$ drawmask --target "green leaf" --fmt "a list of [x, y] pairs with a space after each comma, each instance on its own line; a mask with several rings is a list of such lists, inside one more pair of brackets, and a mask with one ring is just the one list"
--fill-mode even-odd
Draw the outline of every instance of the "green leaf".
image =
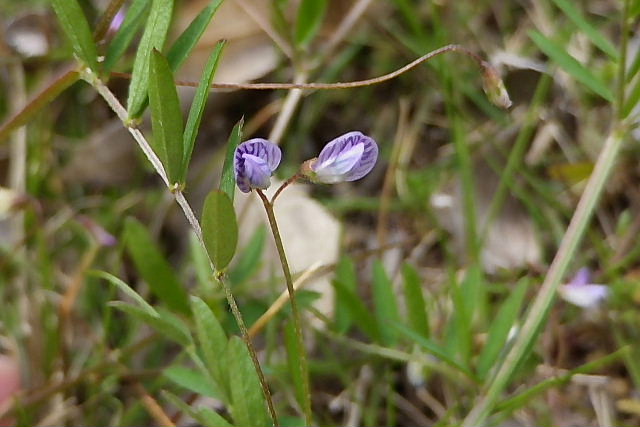
[[146, 23], [145, 30], [139, 45], [134, 63], [127, 102], [129, 118], [137, 118], [141, 116], [145, 108], [147, 95], [149, 74], [149, 67], [151, 54], [153, 49], [162, 50], [170, 25], [174, 4], [174, 0], [153, 0], [152, 6]]
[[408, 324], [412, 329], [427, 338], [429, 337], [429, 326], [425, 302], [423, 294], [421, 278], [415, 268], [409, 264], [405, 263], [403, 267], [403, 271], [405, 298], [405, 303], [407, 308]]
[[392, 326], [413, 343], [417, 344], [429, 353], [438, 358], [448, 365], [467, 375], [468, 377], [473, 378], [473, 374], [464, 366], [459, 363], [448, 353], [446, 349], [433, 341], [426, 338], [402, 324], [398, 323], [392, 323]]
[[186, 59], [196, 45], [199, 40], [204, 33], [211, 20], [224, 0], [213, 0], [210, 4], [201, 11], [182, 34], [175, 41], [167, 54], [167, 58], [171, 68], [175, 72]]
[[260, 261], [263, 251], [267, 233], [266, 228], [263, 224], [256, 228], [256, 229], [247, 245], [242, 250], [233, 268], [229, 273], [229, 280], [233, 285], [237, 285], [241, 284], [253, 276], [253, 274], [257, 272], [260, 266]]
[[295, 32], [295, 41], [297, 46], [304, 46], [311, 42], [320, 28], [326, 11], [327, 4], [327, 0], [302, 0], [298, 10]]
[[199, 423], [206, 427], [232, 427], [232, 425], [219, 414], [216, 412], [206, 407], [193, 408], [182, 401], [179, 397], [163, 389], [163, 395], [168, 401], [179, 409], [193, 418]]
[[232, 397], [232, 401], [231, 412], [236, 425], [241, 426], [270, 426], [273, 424], [268, 412], [259, 380], [256, 371], [244, 342], [238, 336], [233, 336], [230, 340], [227, 348], [228, 354], [228, 366], [230, 373], [230, 385]]
[[617, 50], [613, 44], [593, 25], [591, 24], [577, 7], [573, 1], [563, 0], [553, 0], [557, 7], [562, 10], [565, 15], [581, 30], [585, 33], [592, 43], [611, 58], [617, 61], [619, 55]]
[[356, 325], [374, 341], [380, 341], [380, 333], [377, 319], [365, 305], [361, 300], [354, 290], [349, 288], [339, 281], [333, 280], [333, 284], [336, 291], [336, 296], [339, 300], [343, 301], [348, 309], [349, 315]]
[[380, 260], [375, 260], [373, 267], [373, 297], [375, 308], [375, 315], [378, 321], [382, 344], [391, 346], [395, 344], [397, 335], [396, 331], [391, 325], [392, 322], [399, 322], [400, 318], [393, 285], [386, 272], [384, 266]]
[[69, 39], [76, 56], [86, 64], [92, 70], [97, 71], [97, 49], [87, 20], [77, 0], [52, 0], [52, 5], [65, 34]]
[[125, 223], [125, 245], [139, 273], [149, 286], [152, 292], [171, 309], [184, 313], [189, 313], [189, 307], [187, 294], [169, 264], [160, 251], [145, 227], [135, 219], [129, 217]]
[[212, 384], [207, 376], [198, 371], [179, 365], [174, 365], [167, 368], [163, 371], [163, 375], [176, 384], [189, 391], [202, 395], [217, 399], [221, 399], [221, 395], [216, 385]]
[[223, 387], [225, 395], [229, 397], [228, 382], [229, 382], [228, 373], [225, 368], [225, 362], [227, 342], [227, 337], [220, 323], [207, 304], [201, 299], [195, 296], [191, 296], [191, 307], [194, 317], [196, 325], [196, 335], [200, 344], [206, 367], [214, 379]]
[[[355, 294], [357, 287], [357, 274], [355, 264], [351, 258], [347, 256], [342, 256], [340, 259], [336, 268], [334, 281], [339, 282], [342, 286]], [[339, 297], [338, 292], [335, 293], [335, 328], [338, 333], [346, 333], [349, 329], [352, 323], [352, 316], [348, 305], [346, 301]]]
[[222, 41], [217, 44], [206, 65], [194, 97], [189, 113], [183, 136], [184, 157], [183, 161], [181, 181], [185, 183], [187, 172], [198, 131], [210, 91], [211, 84], [213, 80], [225, 42]]
[[234, 209], [232, 203], [227, 194], [217, 190], [212, 190], [205, 200], [201, 220], [203, 237], [207, 251], [216, 269], [219, 271], [225, 268], [230, 262], [236, 250], [238, 233], [236, 218]]
[[592, 91], [610, 102], [613, 100], [613, 95], [608, 86], [594, 75], [589, 68], [584, 66], [574, 58], [568, 54], [565, 48], [536, 31], [530, 31], [529, 35], [533, 42], [549, 57], [574, 78], [583, 84]]
[[112, 70], [118, 61], [126, 51], [130, 45], [138, 31], [145, 22], [143, 18], [147, 13], [151, 0], [134, 0], [128, 10], [125, 18], [120, 28], [109, 45], [107, 49], [103, 66], [106, 72]]
[[177, 91], [172, 73], [166, 60], [162, 54], [154, 49], [151, 57], [149, 75], [149, 100], [151, 108], [153, 136], [152, 147], [162, 162], [164, 166], [171, 184], [182, 181], [183, 173], [183, 121]]
[[297, 401], [300, 407], [304, 407], [305, 398], [302, 371], [300, 368], [301, 352], [297, 339], [293, 322], [288, 322], [285, 327], [285, 344], [287, 352], [287, 366], [295, 387]]
[[192, 340], [187, 327], [183, 324], [174, 316], [166, 316], [168, 312], [165, 311], [154, 315], [136, 306], [120, 301], [110, 301], [109, 305], [124, 312], [132, 317], [153, 328], [169, 339], [176, 342], [182, 346], [187, 347], [193, 344]]
[[126, 283], [120, 279], [114, 276], [109, 273], [101, 271], [92, 271], [91, 274], [104, 279], [108, 281], [112, 284], [116, 286], [119, 290], [128, 296], [136, 302], [144, 311], [153, 316], [158, 316], [158, 312], [150, 305], [145, 301], [143, 297], [136, 292]]
[[[635, 109], [638, 104], [640, 100], [640, 79], [638, 79], [633, 87], [627, 96], [624, 106], [623, 105], [622, 117], [626, 118]], [[638, 56], [640, 57], [640, 52]]]
[[502, 353], [511, 328], [514, 327], [524, 299], [529, 284], [529, 280], [523, 279], [519, 283], [502, 305], [491, 323], [488, 333], [486, 343], [478, 359], [477, 366], [477, 374], [481, 379], [486, 378], [490, 370], [496, 363], [500, 354]]
[[234, 161], [235, 150], [242, 138], [242, 130], [244, 122], [244, 118], [241, 118], [234, 127], [229, 137], [227, 145], [227, 149], [224, 162], [220, 184], [220, 190], [227, 194], [233, 203], [235, 192]]

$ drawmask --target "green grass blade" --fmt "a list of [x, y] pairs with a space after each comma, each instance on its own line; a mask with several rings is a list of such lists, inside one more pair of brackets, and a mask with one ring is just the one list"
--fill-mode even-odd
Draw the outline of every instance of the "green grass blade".
[[295, 31], [295, 38], [296, 46], [302, 47], [310, 43], [317, 33], [321, 26], [326, 10], [327, 4], [327, 0], [302, 0], [298, 10]]
[[201, 220], [203, 237], [207, 251], [216, 269], [219, 271], [223, 269], [229, 264], [235, 253], [238, 235], [238, 231], [235, 213], [232, 203], [227, 194], [217, 190], [212, 190], [205, 200]]
[[187, 294], [174, 272], [145, 227], [139, 222], [129, 217], [125, 223], [125, 245], [134, 262], [136, 268], [153, 293], [171, 309], [184, 313], [189, 313], [189, 307]]
[[391, 325], [391, 323], [400, 321], [399, 311], [392, 283], [385, 270], [384, 266], [380, 260], [375, 260], [373, 267], [373, 295], [375, 310], [375, 315], [378, 321], [382, 342], [384, 345], [392, 346], [396, 343], [397, 333], [395, 329]]
[[[334, 281], [340, 282], [341, 285], [352, 292], [356, 292], [357, 286], [357, 274], [355, 264], [351, 258], [347, 256], [342, 256], [340, 259], [336, 269]], [[341, 298], [340, 299], [337, 291], [335, 297], [335, 330], [339, 333], [347, 333], [352, 323], [352, 316], [347, 303]]]
[[151, 57], [149, 75], [149, 102], [151, 107], [153, 136], [152, 145], [154, 150], [164, 165], [171, 184], [180, 183], [183, 175], [183, 146], [182, 142], [183, 132], [183, 121], [177, 91], [172, 73], [166, 60], [162, 54], [154, 49]]
[[377, 319], [365, 305], [353, 289], [351, 289], [341, 282], [334, 280], [332, 283], [336, 291], [336, 297], [340, 300], [344, 302], [345, 307], [347, 307], [350, 317], [357, 326], [372, 340], [378, 342], [380, 341], [380, 333]]
[[469, 369], [459, 363], [448, 353], [446, 349], [433, 341], [424, 337], [423, 336], [400, 323], [393, 323], [392, 325], [399, 333], [412, 342], [416, 344], [443, 362], [468, 376], [470, 378], [475, 380], [474, 376]]
[[405, 302], [407, 309], [407, 320], [410, 327], [415, 331], [427, 338], [429, 337], [429, 325], [425, 302], [422, 287], [422, 281], [418, 273], [414, 267], [409, 264], [405, 263], [403, 267], [403, 271], [405, 298]]
[[213, 0], [209, 5], [202, 10], [180, 36], [176, 40], [171, 47], [167, 54], [167, 58], [171, 69], [175, 72], [186, 59], [196, 45], [208, 26], [216, 12], [224, 0]]
[[242, 130], [244, 123], [244, 118], [241, 118], [234, 127], [229, 137], [227, 145], [227, 149], [225, 157], [219, 189], [223, 192], [227, 194], [231, 201], [233, 203], [235, 192], [235, 186], [236, 186], [234, 174], [234, 155], [236, 147], [239, 145], [242, 138]]
[[627, 96], [624, 106], [623, 105], [622, 117], [626, 118], [636, 108], [640, 100], [640, 79], [638, 79]]
[[228, 366], [230, 378], [230, 385], [232, 396], [232, 401], [231, 412], [236, 425], [241, 426], [269, 426], [273, 425], [272, 421], [269, 415], [264, 397], [256, 371], [244, 342], [238, 336], [233, 336], [230, 340], [227, 349], [228, 353], [227, 357], [229, 362]]
[[[183, 137], [183, 144], [184, 156], [182, 170], [181, 182], [185, 182], [187, 172], [198, 131], [210, 91], [210, 87], [214, 77], [225, 42], [222, 41], [217, 44], [208, 61], [204, 70], [193, 100], [185, 127]], [[175, 70], [177, 68], [171, 67]]]
[[595, 26], [590, 23], [580, 10], [576, 7], [576, 3], [568, 0], [552, 0], [555, 4], [579, 29], [583, 31], [595, 46], [605, 53], [612, 59], [617, 61], [619, 57], [618, 51], [615, 47]]
[[486, 343], [478, 359], [477, 366], [477, 373], [480, 378], [486, 378], [490, 370], [496, 362], [499, 356], [503, 351], [511, 328], [514, 327], [524, 299], [529, 284], [529, 280], [523, 279], [519, 283], [502, 305], [491, 323], [491, 326], [488, 332]]
[[93, 70], [97, 72], [97, 49], [87, 20], [77, 0], [52, 0], [52, 5], [65, 34], [70, 40], [73, 50], [77, 57]]
[[529, 35], [533, 42], [549, 57], [574, 78], [586, 86], [590, 90], [611, 102], [613, 99], [613, 94], [607, 85], [593, 74], [590, 69], [583, 65], [567, 53], [566, 49], [555, 42], [536, 31], [530, 31]]
[[128, 48], [139, 30], [145, 22], [143, 18], [148, 11], [151, 0], [134, 0], [131, 5], [120, 28], [109, 45], [107, 49], [103, 66], [105, 71], [110, 72]]
[[139, 45], [134, 63], [127, 103], [129, 118], [137, 118], [141, 116], [146, 105], [148, 85], [150, 57], [153, 49], [161, 51], [167, 36], [171, 21], [174, 4], [174, 0], [153, 0], [152, 5], [146, 25], [145, 30]]
[[110, 274], [110, 273], [102, 271], [92, 271], [91, 274], [104, 279], [108, 281], [119, 289], [123, 293], [128, 296], [136, 302], [144, 311], [153, 316], [158, 316], [158, 312], [149, 304], [145, 301], [143, 297], [133, 290], [128, 284], [117, 277]]
[[192, 340], [188, 330], [184, 324], [181, 324], [179, 320], [166, 311], [154, 316], [150, 314], [146, 311], [136, 306], [120, 301], [111, 301], [109, 305], [124, 312], [140, 322], [150, 326], [167, 338], [185, 347], [192, 345]]

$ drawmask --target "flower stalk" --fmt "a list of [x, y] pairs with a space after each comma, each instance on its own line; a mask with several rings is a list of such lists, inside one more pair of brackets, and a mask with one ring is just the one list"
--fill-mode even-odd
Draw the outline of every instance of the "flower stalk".
[[[313, 425], [311, 409], [311, 401], [308, 364], [301, 324], [301, 317], [296, 298], [291, 273], [276, 219], [272, 202], [267, 197], [261, 189], [255, 189], [263, 203], [274, 239], [285, 279], [291, 305], [293, 317], [293, 323], [297, 341], [297, 345], [300, 350], [300, 360], [299, 367], [302, 379], [303, 395], [303, 400], [302, 405], [305, 418], [305, 425], [309, 426]], [[283, 184], [282, 188], [287, 186]], [[276, 194], [272, 200], [275, 199]]]

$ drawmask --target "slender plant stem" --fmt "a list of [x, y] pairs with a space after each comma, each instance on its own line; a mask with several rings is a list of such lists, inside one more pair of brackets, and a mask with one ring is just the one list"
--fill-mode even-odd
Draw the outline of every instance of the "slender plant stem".
[[110, 26], [114, 18], [125, 2], [125, 0], [111, 0], [109, 4], [100, 18], [98, 23], [94, 32], [94, 37], [99, 43], [106, 36]]
[[276, 191], [269, 202], [273, 205], [278, 196], [281, 194], [284, 189], [303, 177], [299, 174], [296, 174], [290, 178], [282, 184], [281, 185]]
[[288, 262], [274, 212], [273, 205], [261, 190], [257, 189], [256, 191], [262, 201], [268, 217], [270, 227], [275, 241], [287, 287], [292, 310], [294, 328], [297, 340], [297, 344], [300, 350], [300, 362], [299, 367], [302, 379], [303, 393], [303, 402], [302, 402], [306, 425], [309, 426], [313, 425], [311, 409], [311, 397], [310, 393], [308, 363], [301, 326], [301, 318], [295, 295], [295, 291]]
[[[426, 54], [406, 65], [390, 73], [370, 79], [347, 82], [325, 83], [311, 82], [313, 83], [212, 83], [211, 89], [233, 89], [256, 90], [307, 89], [322, 90], [355, 88], [369, 86], [382, 83], [393, 79], [407, 72], [421, 64], [430, 60], [437, 56], [450, 52], [458, 52], [470, 57], [481, 67], [483, 71], [489, 69], [496, 73], [492, 66], [477, 55], [461, 45], [453, 44], [449, 44]], [[186, 81], [177, 80], [176, 83], [179, 86], [198, 87], [198, 82]], [[110, 74], [114, 77], [130, 79], [131, 75], [127, 73], [113, 72]]]
[[181, 190], [171, 184], [161, 162], [140, 130], [134, 127], [128, 117], [128, 112], [103, 82], [90, 70], [86, 68], [81, 77], [94, 87], [116, 114], [133, 137], [167, 187], [171, 191], [197, 237], [208, 258], [211, 269], [223, 289], [232, 313], [239, 328], [243, 339], [248, 349], [262, 388], [274, 426], [279, 424], [277, 416], [265, 376], [263, 372], [247, 330], [244, 320], [229, 286], [223, 279], [221, 274], [217, 272], [211, 259], [206, 251], [201, 227], [192, 209]]
[[627, 48], [629, 32], [629, 0], [624, 0], [623, 4], [622, 19], [622, 29], [620, 49], [620, 60], [618, 65], [617, 88], [616, 111], [618, 119], [620, 120], [624, 119], [625, 92], [626, 82], [626, 76]]

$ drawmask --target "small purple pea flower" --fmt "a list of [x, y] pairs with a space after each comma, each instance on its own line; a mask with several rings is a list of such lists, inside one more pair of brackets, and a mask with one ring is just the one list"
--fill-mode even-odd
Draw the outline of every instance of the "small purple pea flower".
[[609, 287], [605, 285], [592, 283], [590, 270], [587, 268], [581, 268], [574, 276], [569, 283], [561, 285], [559, 292], [560, 296], [567, 301], [582, 308], [595, 308], [609, 296]]
[[279, 147], [266, 139], [258, 138], [254, 138], [239, 144], [235, 151], [234, 158], [234, 174], [237, 185], [242, 192], [247, 193], [256, 188], [265, 189], [269, 187], [270, 183], [270, 177], [278, 166], [281, 160], [281, 151]]
[[366, 176], [373, 168], [378, 158], [378, 146], [374, 140], [358, 131], [352, 131], [336, 138], [327, 144], [321, 152], [318, 158], [307, 161], [302, 169], [302, 173], [312, 181], [329, 184], [346, 181], [354, 181]]

